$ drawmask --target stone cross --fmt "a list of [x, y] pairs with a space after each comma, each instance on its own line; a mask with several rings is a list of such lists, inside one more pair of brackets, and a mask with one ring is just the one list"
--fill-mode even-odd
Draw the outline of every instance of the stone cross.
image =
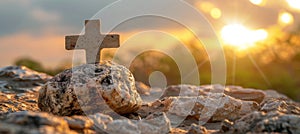
[[66, 36], [65, 39], [65, 48], [68, 50], [80, 49], [84, 49], [86, 52], [86, 63], [91, 64], [96, 64], [100, 62], [101, 50], [104, 48], [117, 48], [120, 46], [119, 39], [119, 35], [115, 34], [102, 35], [100, 32], [100, 21], [98, 20], [86, 20], [85, 23], [85, 34], [83, 35], [76, 35]]

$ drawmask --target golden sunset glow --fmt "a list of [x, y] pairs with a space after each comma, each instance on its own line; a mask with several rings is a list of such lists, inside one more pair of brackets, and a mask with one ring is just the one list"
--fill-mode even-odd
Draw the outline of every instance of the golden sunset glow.
[[244, 26], [240, 24], [231, 24], [223, 27], [223, 28], [221, 31], [221, 36], [225, 44], [231, 45], [239, 48], [240, 49], [244, 49], [254, 45], [254, 43], [265, 39], [269, 36], [268, 35], [267, 31], [262, 29], [256, 30], [250, 30]]
[[300, 0], [287, 0], [287, 2], [291, 8], [297, 9], [300, 10]]
[[281, 12], [279, 15], [278, 22], [279, 20], [279, 24], [284, 25], [288, 25], [293, 24], [294, 20], [294, 19], [293, 15], [288, 12]]

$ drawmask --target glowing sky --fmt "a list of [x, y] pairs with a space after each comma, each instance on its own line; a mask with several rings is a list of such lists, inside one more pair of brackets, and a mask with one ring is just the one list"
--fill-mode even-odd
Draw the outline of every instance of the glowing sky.
[[[72, 57], [72, 52], [64, 51], [64, 35], [75, 34], [80, 33], [83, 27], [83, 20], [90, 18], [101, 9], [114, 1], [110, 0], [101, 1], [97, 0], [66, 0], [62, 1], [56, 0], [47, 1], [35, 0], [0, 0], [0, 15], [1, 19], [0, 28], [0, 57], [1, 55], [0, 67], [12, 64], [15, 59], [19, 57], [30, 57], [39, 61], [42, 61], [44, 65], [50, 66], [54, 66], [65, 60], [70, 60]], [[298, 0], [185, 0], [192, 5], [205, 15], [215, 29], [217, 34], [226, 25], [237, 22], [252, 29], [264, 29], [278, 24], [280, 13], [283, 20], [281, 25], [283, 25], [290, 29], [296, 28], [300, 23], [300, 12]], [[138, 20], [117, 29], [118, 33], [125, 37], [137, 30], [141, 30], [145, 28], [149, 29], [153, 28], [158, 29], [171, 29], [171, 31], [182, 31], [174, 24], [170, 24], [166, 21], [147, 18], [155, 22], [148, 22], [144, 20]], [[284, 21], [288, 21], [292, 15], [293, 22], [284, 23]], [[174, 13], [179, 12], [186, 12], [184, 11], [177, 11], [174, 7]], [[112, 17], [120, 14], [116, 13], [112, 13]]]

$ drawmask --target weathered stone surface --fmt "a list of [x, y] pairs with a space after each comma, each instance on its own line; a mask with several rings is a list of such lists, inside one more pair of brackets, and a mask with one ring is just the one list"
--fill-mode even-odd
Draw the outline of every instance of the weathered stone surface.
[[39, 111], [39, 109], [37, 105], [37, 100], [38, 92], [40, 88], [40, 85], [44, 83], [49, 79], [52, 77], [42, 73], [36, 72], [25, 67], [15, 66], [10, 66], [8, 67], [0, 68], [0, 118], [4, 116], [9, 113], [20, 111]]
[[52, 113], [56, 115], [72, 115], [91, 114], [99, 112], [105, 113], [107, 112], [111, 112], [111, 109], [120, 114], [132, 113], [140, 108], [142, 101], [139, 95], [136, 90], [134, 78], [128, 69], [122, 66], [109, 61], [105, 61], [100, 64], [87, 64], [75, 67], [72, 69], [66, 70], [53, 78], [53, 79], [46, 83], [40, 91], [39, 98], [39, 108], [43, 111]]
[[107, 133], [117, 134], [121, 133], [128, 134], [164, 134], [169, 133], [171, 129], [171, 125], [170, 122], [165, 113], [153, 113], [146, 118], [138, 121], [125, 119], [121, 120], [115, 120], [107, 124], [107, 129], [104, 131]]
[[51, 76], [31, 70], [23, 66], [7, 66], [9, 67], [0, 68], [0, 91], [6, 92], [6, 93], [25, 92], [34, 92], [38, 91], [35, 87], [42, 85], [44, 83], [51, 78]]
[[207, 93], [205, 91], [201, 90], [201, 88], [197, 86], [191, 85], [175, 85], [171, 86], [168, 86], [164, 91], [163, 95], [160, 97], [161, 99], [165, 97], [184, 96], [192, 96], [207, 95]]
[[208, 134], [208, 132], [205, 127], [199, 125], [193, 124], [192, 124], [189, 129], [187, 133], [188, 134]]
[[225, 94], [237, 99], [248, 101], [254, 101], [258, 103], [259, 104], [264, 100], [265, 94], [263, 91], [247, 88], [243, 88], [238, 86], [227, 86], [224, 91]]
[[146, 96], [150, 95], [150, 89], [151, 91], [150, 87], [141, 82], [136, 81], [135, 84], [137, 91], [140, 95], [148, 95]]
[[161, 95], [161, 99], [165, 97], [178, 96], [197, 96], [201, 95], [202, 96], [206, 96], [210, 94], [208, 93], [224, 93], [234, 98], [246, 101], [254, 101], [258, 103], [260, 103], [264, 100], [265, 94], [263, 91], [247, 88], [243, 88], [238, 86], [227, 86], [225, 87], [221, 85], [205, 85], [201, 86], [187, 85], [174, 85], [166, 88], [162, 96]]
[[11, 94], [0, 92], [0, 119], [2, 115], [3, 116], [5, 116], [7, 114], [20, 111], [33, 111], [38, 112], [39, 110], [39, 109], [37, 105], [37, 93], [21, 93], [15, 94], [9, 93]]
[[269, 99], [264, 101], [261, 105], [261, 107], [260, 111], [269, 112], [273, 111], [277, 111], [282, 113], [291, 114], [295, 114], [300, 115], [300, 104], [284, 99], [276, 99], [272, 98], [274, 99]]
[[167, 117], [165, 113], [154, 113], [148, 116], [148, 117], [144, 119], [139, 121], [138, 123], [138, 127], [140, 130], [142, 134], [164, 134], [169, 133], [171, 129], [171, 125], [170, 121]]
[[265, 94], [265, 99], [263, 100], [274, 99], [286, 99], [290, 100], [287, 96], [277, 92], [278, 91], [272, 90], [264, 90]]
[[66, 120], [70, 128], [73, 129], [78, 130], [89, 129], [93, 127], [94, 123], [92, 120], [87, 117], [83, 116], [73, 116], [71, 117], [64, 117], [64, 120]]
[[251, 113], [236, 121], [235, 120], [234, 126], [235, 132], [240, 133], [252, 132], [254, 133], [271, 132], [286, 133], [290, 133], [295, 134], [300, 133], [300, 116], [298, 115], [289, 114], [285, 114], [278, 112], [271, 112], [267, 113], [261, 112], [253, 112]]
[[38, 134], [42, 134], [47, 133], [45, 134], [55, 133], [59, 133], [57, 134], [64, 133], [71, 133], [69, 134], [75, 133], [74, 131], [70, 130], [66, 121], [62, 118], [50, 115], [46, 113], [37, 113], [29, 112], [23, 111], [25, 112], [21, 112], [13, 113], [8, 115], [7, 119], [0, 123], [0, 133], [18, 134], [25, 133], [31, 134], [33, 133]]
[[119, 133], [126, 134], [140, 134], [141, 132], [138, 128], [138, 126], [133, 122], [129, 120], [114, 120], [114, 121], [108, 124], [107, 125], [107, 129], [104, 131], [110, 134], [121, 134]]
[[94, 123], [93, 129], [97, 132], [101, 133], [105, 133], [105, 129], [107, 129], [107, 124], [111, 123], [112, 121], [113, 123], [113, 118], [107, 115], [99, 113], [95, 113], [97, 114], [91, 115], [89, 116], [89, 120], [90, 118]]
[[151, 103], [147, 105], [143, 105], [139, 112], [143, 118], [148, 113], [152, 113], [156, 111], [161, 111], [176, 115], [177, 116], [183, 116], [181, 117], [191, 116], [197, 119], [203, 119], [208, 118], [207, 121], [210, 119], [212, 121], [221, 121], [225, 119], [235, 120], [245, 115], [250, 111], [255, 111], [259, 109], [259, 105], [255, 102], [251, 101], [244, 101], [233, 98], [224, 94], [215, 93], [209, 96], [189, 97], [168, 97], [161, 101], [159, 100], [155, 102]]
[[222, 120], [220, 132], [228, 132], [233, 130], [233, 127], [234, 123], [226, 119], [223, 121]]

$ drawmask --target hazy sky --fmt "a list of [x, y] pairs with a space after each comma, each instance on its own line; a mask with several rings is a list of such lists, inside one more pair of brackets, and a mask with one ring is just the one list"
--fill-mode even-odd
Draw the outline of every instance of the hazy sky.
[[[1, 19], [0, 28], [0, 57], [1, 55], [0, 67], [4, 66], [11, 65], [16, 58], [23, 57], [30, 57], [39, 61], [42, 61], [44, 65], [50, 66], [54, 66], [65, 60], [70, 60], [72, 57], [72, 52], [64, 51], [64, 36], [71, 34], [79, 34], [83, 27], [84, 20], [91, 17], [104, 7], [114, 2], [113, 0], [84, 0], [86, 1], [78, 0], [50, 0], [46, 1], [36, 0], [0, 0], [0, 15]], [[225, 25], [235, 22], [243, 23], [246, 26], [255, 29], [267, 28], [274, 25], [277, 25], [278, 13], [285, 11], [291, 13], [294, 18], [293, 29], [296, 25], [300, 25], [300, 11], [292, 9], [287, 3], [286, 0], [269, 0], [262, 6], [253, 4], [248, 0], [185, 0], [205, 15], [217, 32]], [[150, 29], [152, 28], [157, 29], [161, 28], [176, 29], [178, 25], [170, 24], [167, 21], [149, 18], [133, 21], [122, 27], [118, 28], [116, 32], [124, 34], [136, 31], [136, 30], [145, 28]], [[210, 13], [206, 12], [203, 6], [205, 7], [212, 6], [220, 10], [222, 15], [219, 18], [215, 19], [210, 16]], [[174, 8], [174, 14], [181, 13], [188, 15], [190, 14], [185, 11], [179, 11]], [[118, 12], [111, 13], [111, 17], [122, 14], [123, 11], [128, 9], [122, 9], [119, 14]], [[135, 5], [128, 5], [129, 8]], [[184, 16], [181, 17], [185, 20]]]

